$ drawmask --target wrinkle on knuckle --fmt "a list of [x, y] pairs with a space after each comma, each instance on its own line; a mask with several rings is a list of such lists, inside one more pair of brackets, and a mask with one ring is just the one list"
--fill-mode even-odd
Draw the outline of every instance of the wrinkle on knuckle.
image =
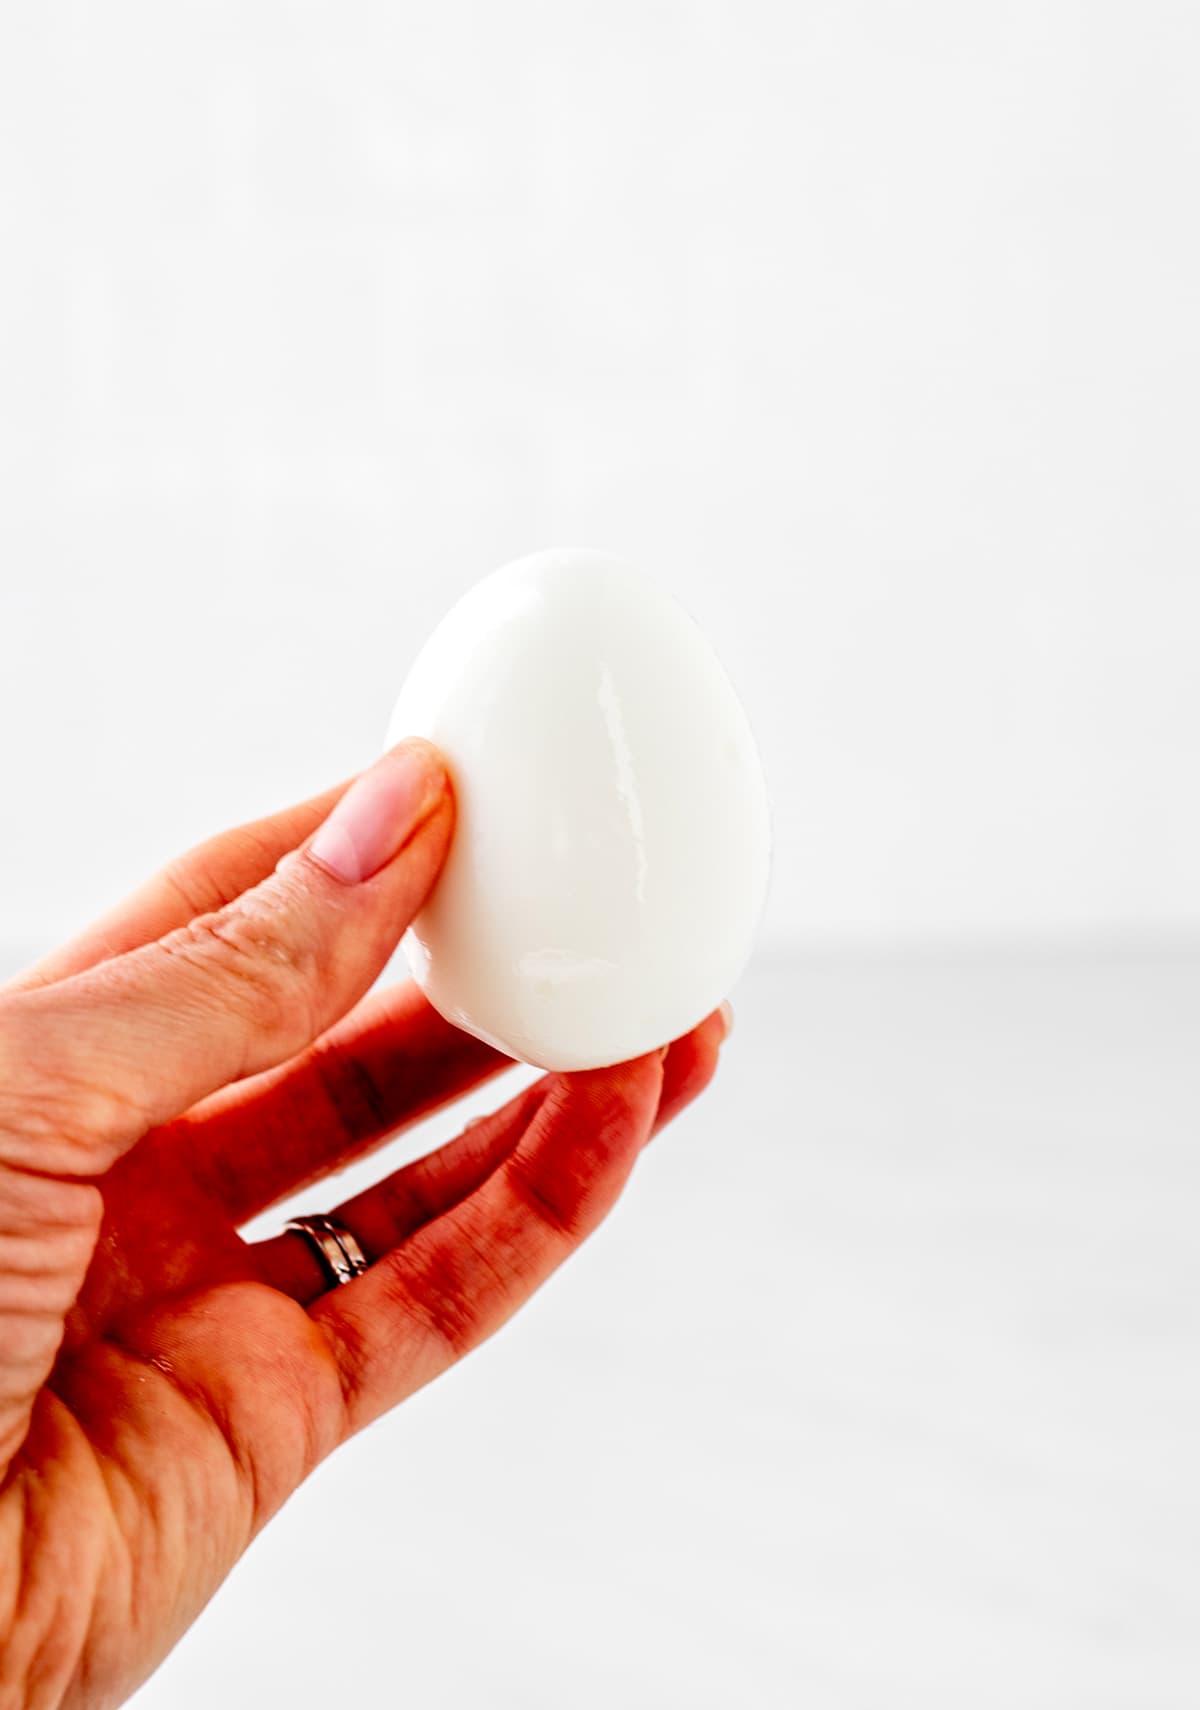
[[624, 1082], [614, 1082], [605, 1077], [589, 1080], [585, 1088], [575, 1088], [571, 1100], [581, 1102], [583, 1119], [592, 1133], [605, 1142], [618, 1144], [630, 1126], [634, 1111], [637, 1107], [640, 1087], [636, 1091]]
[[590, 1096], [584, 1113], [571, 1109], [567, 1099], [548, 1115], [558, 1133], [543, 1132], [535, 1145], [512, 1152], [504, 1166], [510, 1191], [551, 1235], [575, 1246], [596, 1228], [617, 1201], [641, 1149], [641, 1132], [631, 1121], [627, 1101], [602, 1090]]
[[[93, 1242], [100, 1229], [104, 1207], [103, 1194], [93, 1183], [37, 1174], [0, 1166], [0, 1241], [37, 1236], [39, 1255], [44, 1256], [48, 1245], [59, 1238], [71, 1245], [82, 1238]], [[5, 1269], [14, 1268], [10, 1262]]]
[[181, 960], [213, 986], [220, 1004], [236, 1003], [254, 1026], [285, 1042], [297, 1041], [297, 1048], [312, 1036], [315, 1025], [315, 994], [320, 982], [320, 960], [307, 933], [288, 930], [274, 910], [263, 907], [249, 908], [241, 901], [232, 906], [200, 916], [160, 941], [161, 952], [170, 959]]
[[526, 1161], [514, 1153], [506, 1162], [505, 1171], [509, 1188], [518, 1201], [555, 1240], [573, 1244], [584, 1232], [582, 1213], [589, 1185], [572, 1175], [565, 1180]]
[[107, 1165], [112, 1137], [140, 1131], [145, 1125], [144, 1111], [105, 1079], [102, 1066], [85, 1058], [75, 1061], [65, 1052], [49, 1073], [37, 1066], [17, 1078], [6, 1077], [0, 1087], [0, 1163], [19, 1169], [46, 1173], [49, 1178], [90, 1176]]
[[605, 1075], [589, 1073], [584, 1076], [564, 1076], [553, 1085], [548, 1096], [545, 1113], [547, 1124], [571, 1134], [574, 1151], [585, 1150], [595, 1155], [619, 1148], [631, 1122], [631, 1104], [628, 1086], [614, 1083]]
[[44, 1075], [41, 1071], [35, 1039], [29, 1030], [22, 1030], [18, 1015], [5, 1014], [0, 1020], [0, 1137], [13, 1138], [19, 1135], [36, 1138], [54, 1123], [54, 1107], [62, 1102], [63, 1084], [61, 1077]]
[[393, 1123], [388, 1103], [381, 1086], [364, 1061], [352, 1051], [330, 1039], [319, 1043], [314, 1049], [311, 1061], [320, 1091], [342, 1135], [352, 1144], [357, 1144], [386, 1132]]
[[20, 1364], [37, 1366], [39, 1383], [50, 1367], [62, 1337], [64, 1317], [74, 1303], [94, 1252], [101, 1225], [103, 1202], [99, 1191], [92, 1185], [4, 1169], [0, 1171], [0, 1363], [8, 1372]]
[[479, 1338], [479, 1313], [459, 1263], [449, 1249], [438, 1246], [424, 1256], [418, 1272], [404, 1271], [398, 1276], [396, 1292], [399, 1305], [444, 1347], [456, 1362], [474, 1347]]
[[365, 1338], [356, 1320], [351, 1316], [342, 1316], [335, 1324], [325, 1319], [314, 1319], [330, 1355], [340, 1394], [341, 1441], [353, 1434], [355, 1405], [367, 1386], [370, 1361]]

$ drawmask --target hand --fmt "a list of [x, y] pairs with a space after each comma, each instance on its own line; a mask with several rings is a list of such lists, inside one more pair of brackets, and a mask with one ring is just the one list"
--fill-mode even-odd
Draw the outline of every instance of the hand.
[[0, 1708], [116, 1705], [149, 1674], [198, 1613], [256, 1533], [325, 1454], [441, 1372], [497, 1329], [608, 1213], [646, 1140], [709, 1081], [725, 1026], [719, 1013], [669, 1048], [608, 1070], [549, 1075], [454, 1140], [335, 1209], [358, 1238], [372, 1268], [331, 1291], [306, 1238], [293, 1233], [250, 1244], [237, 1231], [253, 1216], [508, 1065], [508, 1059], [443, 1022], [411, 984], [363, 998], [432, 884], [452, 834], [453, 798], [435, 750], [402, 743], [354, 784], [213, 840], [180, 860], [81, 940], [0, 993]]

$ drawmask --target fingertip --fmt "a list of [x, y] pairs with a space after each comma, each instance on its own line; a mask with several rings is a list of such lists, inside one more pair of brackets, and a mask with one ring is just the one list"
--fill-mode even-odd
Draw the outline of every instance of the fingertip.
[[450, 798], [451, 786], [447, 766], [438, 749], [422, 738], [409, 738], [387, 751], [354, 781], [306, 846], [309, 859], [342, 884], [356, 885], [370, 878], [390, 863]]
[[426, 776], [428, 796], [434, 800], [443, 795], [453, 795], [453, 782], [450, 764], [445, 754], [429, 739], [418, 736], [407, 736], [387, 749], [381, 758], [420, 768]]

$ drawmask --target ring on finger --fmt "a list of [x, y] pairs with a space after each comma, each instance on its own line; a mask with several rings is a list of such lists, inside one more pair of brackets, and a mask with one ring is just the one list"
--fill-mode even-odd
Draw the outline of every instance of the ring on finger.
[[343, 1225], [322, 1214], [296, 1216], [285, 1223], [285, 1231], [300, 1234], [309, 1242], [332, 1286], [344, 1286], [369, 1268], [368, 1262], [354, 1234]]

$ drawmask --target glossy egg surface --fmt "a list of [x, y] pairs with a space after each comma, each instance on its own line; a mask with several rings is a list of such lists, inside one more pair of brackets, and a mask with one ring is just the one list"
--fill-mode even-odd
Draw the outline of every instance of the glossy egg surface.
[[446, 1019], [520, 1059], [552, 1070], [597, 1067], [638, 1055], [685, 1033], [722, 1000], [745, 963], [764, 901], [769, 863], [769, 811], [763, 772], [745, 713], [709, 642], [683, 608], [661, 587], [620, 560], [592, 552], [554, 549], [513, 562], [470, 589], [437, 627], [412, 667], [390, 722], [388, 744], [416, 734], [435, 742], [450, 763], [458, 818], [449, 857], [433, 892], [404, 940], [413, 976]]

